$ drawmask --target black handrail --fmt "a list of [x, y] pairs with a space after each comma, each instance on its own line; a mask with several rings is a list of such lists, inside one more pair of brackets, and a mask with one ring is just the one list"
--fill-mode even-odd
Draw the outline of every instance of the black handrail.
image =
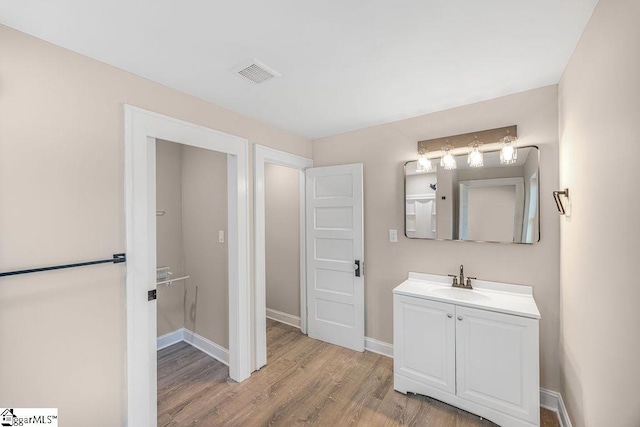
[[70, 264], [47, 267], [29, 269], [6, 272], [0, 273], [0, 277], [24, 274], [47, 271], [78, 267], [98, 264], [109, 263], [117, 264], [118, 263], [126, 263], [126, 253], [117, 253], [119, 254], [114, 254], [112, 259], [92, 261]]

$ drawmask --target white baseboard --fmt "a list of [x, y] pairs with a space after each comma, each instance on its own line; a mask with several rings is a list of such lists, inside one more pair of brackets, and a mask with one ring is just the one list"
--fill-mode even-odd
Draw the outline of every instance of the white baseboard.
[[182, 341], [184, 340], [184, 334], [185, 328], [181, 328], [174, 331], [163, 335], [157, 338], [157, 350], [160, 350]]
[[266, 308], [266, 318], [276, 321], [295, 327], [299, 329], [301, 324], [300, 317], [296, 316], [276, 310], [268, 308]]
[[561, 394], [558, 393], [559, 400], [558, 413], [561, 425], [561, 427], [572, 427], [572, 424], [566, 407]]
[[560, 424], [561, 427], [572, 427], [572, 425], [566, 408], [564, 402], [560, 393], [548, 389], [540, 388], [540, 406], [544, 408], [548, 409], [557, 413]]
[[183, 341], [197, 348], [215, 359], [228, 366], [229, 364], [229, 353], [227, 349], [185, 328], [181, 328], [177, 330], [157, 338], [157, 350], [160, 350], [169, 346]]
[[393, 358], [393, 345], [391, 344], [374, 339], [373, 338], [365, 337], [365, 350], [382, 355], [388, 357]]
[[184, 338], [185, 342], [199, 349], [205, 353], [226, 365], [229, 366], [229, 354], [228, 350], [221, 346], [191, 331], [185, 329]]

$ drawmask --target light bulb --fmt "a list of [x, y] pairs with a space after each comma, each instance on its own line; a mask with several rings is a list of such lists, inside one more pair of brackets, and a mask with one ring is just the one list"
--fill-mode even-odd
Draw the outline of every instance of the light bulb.
[[443, 146], [444, 154], [441, 159], [440, 165], [446, 170], [450, 170], [458, 168], [457, 167], [457, 163], [455, 157], [452, 155], [451, 150], [451, 146], [445, 146], [444, 148]]
[[417, 171], [428, 172], [432, 172], [433, 170], [433, 166], [432, 161], [428, 158], [427, 158], [426, 154], [421, 154], [418, 156], [417, 167]]
[[514, 164], [517, 160], [517, 148], [515, 143], [518, 139], [514, 137], [509, 135], [500, 140], [503, 145], [500, 151], [500, 163], [504, 165], [505, 164]]
[[469, 167], [483, 167], [483, 153], [479, 150], [481, 143], [470, 143], [471, 150], [467, 157]]

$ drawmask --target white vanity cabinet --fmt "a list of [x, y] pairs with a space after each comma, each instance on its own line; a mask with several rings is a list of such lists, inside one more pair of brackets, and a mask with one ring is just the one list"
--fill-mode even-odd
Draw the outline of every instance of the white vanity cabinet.
[[[529, 287], [482, 282], [477, 284], [474, 290], [452, 289], [443, 277], [410, 273], [410, 279], [394, 290], [394, 389], [403, 393], [410, 392], [429, 396], [486, 418], [504, 427], [515, 426], [539, 426], [539, 314]], [[515, 286], [515, 293], [506, 292], [508, 286]]]
[[[448, 393], [455, 393], [456, 388], [455, 379], [455, 338], [455, 305], [404, 296], [394, 295], [394, 373]], [[413, 390], [398, 390], [404, 392]]]

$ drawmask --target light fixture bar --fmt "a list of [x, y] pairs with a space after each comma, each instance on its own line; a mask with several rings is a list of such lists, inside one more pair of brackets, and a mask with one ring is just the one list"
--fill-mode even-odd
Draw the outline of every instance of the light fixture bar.
[[505, 136], [510, 135], [514, 137], [518, 137], [517, 130], [517, 125], [514, 125], [505, 127], [457, 135], [438, 138], [419, 141], [417, 151], [424, 150], [431, 152], [438, 151], [445, 145], [451, 145], [451, 152], [455, 152], [459, 149], [463, 149], [468, 153], [469, 144], [476, 142], [476, 137], [486, 145], [500, 142]]

